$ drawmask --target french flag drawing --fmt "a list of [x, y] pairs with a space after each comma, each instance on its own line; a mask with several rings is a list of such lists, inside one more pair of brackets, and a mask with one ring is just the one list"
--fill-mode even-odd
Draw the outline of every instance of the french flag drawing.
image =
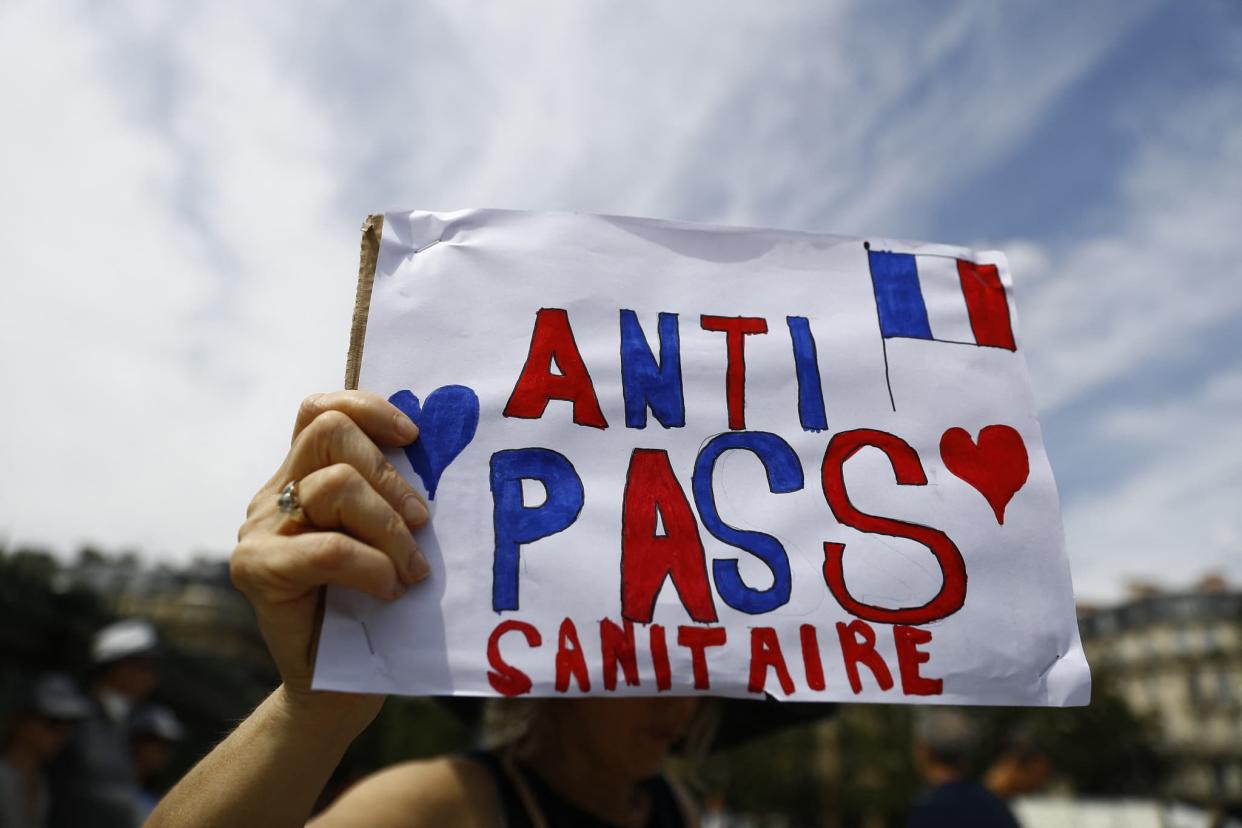
[[[996, 265], [976, 263], [946, 255], [900, 253], [872, 250], [868, 244], [868, 256], [882, 341], [897, 337], [1016, 350], [1006, 293]], [[887, 373], [887, 350], [885, 346], [885, 361]]]

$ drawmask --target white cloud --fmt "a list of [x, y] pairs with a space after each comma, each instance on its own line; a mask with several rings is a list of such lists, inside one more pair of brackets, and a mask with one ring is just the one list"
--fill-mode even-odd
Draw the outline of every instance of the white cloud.
[[[1, 327], [4, 387], [17, 390], [3, 409], [0, 448], [9, 472], [0, 484], [3, 528], [17, 541], [48, 541], [65, 550], [82, 541], [141, 546], [157, 554], [183, 554], [202, 546], [226, 550], [245, 502], [280, 456], [280, 440], [300, 394], [340, 380], [356, 254], [352, 243], [322, 218], [329, 194], [314, 145], [321, 130], [317, 110], [297, 97], [241, 25], [200, 19], [184, 29], [185, 74], [163, 132], [133, 118], [125, 96], [106, 82], [107, 44], [77, 16], [50, 5], [9, 6], [0, 35], [6, 75], [24, 80], [4, 102], [15, 123], [2, 158], [3, 270], [9, 275]], [[194, 222], [178, 212], [184, 177], [193, 173]], [[217, 51], [218, 43], [235, 43], [237, 52]]]
[[1036, 393], [1053, 436], [1065, 439], [1064, 450], [1051, 438], [1049, 447], [1065, 490], [1067, 538], [1078, 591], [1096, 597], [1116, 597], [1127, 578], [1190, 582], [1213, 568], [1242, 577], [1242, 520], [1237, 505], [1242, 497], [1242, 454], [1237, 330], [1242, 327], [1242, 292], [1237, 289], [1242, 242], [1236, 231], [1242, 220], [1242, 103], [1230, 87], [1192, 90], [1167, 110], [1162, 133], [1145, 135], [1141, 151], [1123, 175], [1116, 232], [1059, 245], [1013, 244], [1023, 325], [1030, 348]]
[[1110, 237], [1093, 238], [1041, 253], [1046, 259], [1038, 271], [1019, 275], [1033, 277], [1031, 288], [1021, 291], [1023, 326], [1033, 341], [1059, 345], [1038, 349], [1035, 366], [1042, 403], [1055, 410], [1111, 380], [1148, 369], [1151, 361], [1184, 347], [1202, 329], [1237, 316], [1242, 309], [1242, 292], [1235, 289], [1242, 246], [1236, 231], [1242, 218], [1242, 103], [1230, 88], [1190, 98], [1168, 115], [1169, 121], [1198, 131], [1197, 141], [1186, 143], [1182, 135], [1154, 136], [1123, 180], [1123, 199], [1116, 209], [1124, 224]]
[[[0, 8], [0, 72], [0, 102], [10, 126], [0, 164], [0, 267], [7, 285], [0, 313], [0, 380], [12, 392], [0, 412], [0, 453], [9, 472], [0, 484], [0, 535], [70, 549], [83, 539], [175, 557], [199, 548], [227, 551], [246, 500], [279, 459], [293, 407], [303, 393], [339, 384], [352, 300], [358, 224], [365, 213], [385, 208], [486, 206], [573, 209], [852, 232], [912, 234], [954, 203], [944, 194], [1007, 161], [1076, 89], [1164, 7], [1157, 3], [1090, 4], [1049, 13], [1041, 3], [886, 9], [875, 3], [636, 3], [614, 6], [560, 1], [539, 4], [376, 3], [174, 7], [152, 2], [70, 7], [19, 1]], [[1230, 352], [1202, 356], [1206, 333], [1242, 315], [1236, 281], [1242, 183], [1242, 113], [1233, 84], [1217, 81], [1132, 107], [1121, 86], [1109, 92], [1136, 153], [1122, 164], [1106, 236], [1074, 226], [1008, 243], [1036, 387], [1056, 438], [1072, 415], [1100, 446], [1098, 460], [1125, 459], [1124, 478], [1087, 485], [1069, 447], [1061, 456], [1070, 546], [1081, 587], [1105, 593], [1124, 572], [1147, 573], [1174, 542], [1200, 567], [1222, 560], [1242, 534], [1229, 501], [1241, 459], [1227, 392], [1239, 363]], [[1171, 422], [1204, 438], [1185, 450], [1162, 425]], [[1160, 386], [1186, 374], [1196, 375], [1177, 393]], [[1239, 67], [1222, 49], [1220, 80]]]
[[1242, 367], [1235, 364], [1229, 372], [1218, 375], [1197, 393], [1144, 410], [1114, 409], [1102, 415], [1100, 426], [1137, 453], [1158, 455], [1138, 471], [1118, 478], [1113, 487], [1078, 498], [1066, 510], [1067, 533], [1071, 542], [1076, 590], [1082, 594], [1113, 597], [1124, 579], [1144, 580], [1186, 587], [1208, 571], [1225, 572], [1235, 583], [1242, 579], [1242, 511], [1238, 507], [1242, 484], [1242, 462], [1237, 449], [1242, 443]]

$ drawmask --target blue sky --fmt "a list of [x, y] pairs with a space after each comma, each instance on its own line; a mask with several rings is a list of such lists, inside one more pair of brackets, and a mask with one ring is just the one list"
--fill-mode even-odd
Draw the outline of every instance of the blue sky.
[[177, 559], [199, 551], [226, 555], [246, 501], [279, 460], [296, 403], [306, 392], [340, 386], [361, 217], [382, 209], [482, 206], [576, 210], [930, 240], [1004, 249], [1011, 259], [1025, 348], [1065, 511], [1068, 550], [1079, 595], [1108, 601], [1136, 577], [1185, 586], [1210, 569], [1242, 582], [1242, 11], [1232, 0], [1180, 2], [740, 3], [221, 3], [191, 10], [164, 3], [15, 3], [0, 6], [0, 102], [6, 115], [0, 238], [0, 378], [9, 392], [0, 417], [0, 537], [72, 551], [82, 541]]

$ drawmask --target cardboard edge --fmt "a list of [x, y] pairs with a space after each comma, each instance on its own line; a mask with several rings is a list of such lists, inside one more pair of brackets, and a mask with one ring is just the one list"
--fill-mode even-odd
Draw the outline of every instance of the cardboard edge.
[[[347, 356], [344, 387], [348, 390], [357, 390], [359, 378], [371, 297], [380, 246], [383, 224], [383, 214], [373, 214], [366, 217], [361, 228], [361, 245], [357, 287]], [[312, 666], [312, 687], [320, 674], [318, 660], [324, 625], [328, 589], [326, 585], [318, 590], [314, 631], [308, 650], [309, 659]]]
[[356, 390], [358, 385], [371, 298], [384, 220], [383, 215], [374, 214], [367, 217], [361, 228], [362, 235], [357, 287], [345, 375], [345, 390]]

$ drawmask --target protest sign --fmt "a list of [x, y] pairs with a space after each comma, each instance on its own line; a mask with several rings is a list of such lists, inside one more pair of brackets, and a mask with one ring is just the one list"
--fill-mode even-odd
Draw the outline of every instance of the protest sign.
[[392, 604], [344, 589], [329, 589], [318, 649], [315, 687], [340, 690], [463, 695], [691, 694], [912, 703], [1078, 705], [1088, 702], [1090, 679], [1078, 635], [1056, 490], [1036, 419], [1005, 257], [943, 245], [573, 214], [471, 211], [394, 213], [367, 221], [347, 384], [387, 397], [421, 425], [421, 439], [389, 459], [429, 499], [432, 521], [416, 535], [433, 575]]

